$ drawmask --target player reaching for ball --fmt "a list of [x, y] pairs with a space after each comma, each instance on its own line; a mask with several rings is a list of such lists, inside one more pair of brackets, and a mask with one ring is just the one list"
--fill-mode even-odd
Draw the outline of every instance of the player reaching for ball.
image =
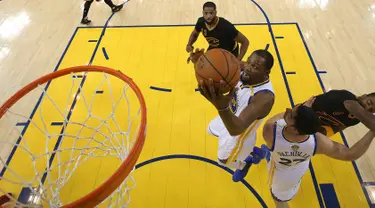
[[[220, 87], [218, 87], [211, 78], [205, 81], [199, 80], [199, 87], [201, 94], [215, 106], [219, 115], [211, 121], [207, 129], [208, 133], [219, 138], [218, 157], [219, 164], [236, 169], [232, 179], [236, 182], [245, 177], [252, 163], [258, 163], [260, 158], [264, 158], [266, 151], [255, 147], [256, 139], [256, 131], [264, 118], [268, 115], [272, 108], [274, 103], [274, 91], [269, 77], [274, 61], [274, 59], [270, 52], [263, 50], [255, 50], [248, 58], [239, 80], [229, 93], [223, 94], [226, 90], [227, 80], [220, 80]], [[201, 56], [196, 64], [199, 64], [200, 60], [206, 58], [206, 56]]]

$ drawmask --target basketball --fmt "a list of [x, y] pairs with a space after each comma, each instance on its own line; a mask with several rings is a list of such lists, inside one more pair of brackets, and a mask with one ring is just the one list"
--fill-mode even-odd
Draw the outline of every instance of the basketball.
[[200, 56], [198, 60], [194, 66], [195, 70], [195, 75], [198, 82], [201, 80], [206, 81], [211, 78], [214, 82], [216, 87], [218, 88], [221, 80], [225, 81], [226, 83], [224, 90], [224, 93], [226, 93], [236, 86], [240, 78], [240, 64], [234, 55], [227, 51], [222, 49], [216, 48], [217, 49], [212, 49], [208, 51], [201, 56]]

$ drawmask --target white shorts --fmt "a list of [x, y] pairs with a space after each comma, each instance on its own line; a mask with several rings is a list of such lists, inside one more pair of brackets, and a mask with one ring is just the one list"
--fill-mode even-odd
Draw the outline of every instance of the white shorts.
[[218, 116], [212, 120], [209, 125], [207, 129], [208, 133], [214, 136], [219, 137], [218, 158], [220, 160], [227, 160], [227, 164], [231, 162], [238, 161], [244, 161], [250, 154], [252, 152], [256, 142], [256, 130], [261, 122], [260, 120], [255, 121], [244, 133], [238, 136], [232, 136], [230, 135], [220, 117]]
[[299, 189], [302, 177], [304, 176], [308, 169], [309, 165], [309, 161], [306, 161], [306, 163], [301, 163], [299, 167], [282, 168], [278, 168], [274, 161], [273, 162], [272, 158], [268, 164], [269, 176], [269, 184], [272, 195], [277, 201], [288, 201], [292, 199], [297, 193]]

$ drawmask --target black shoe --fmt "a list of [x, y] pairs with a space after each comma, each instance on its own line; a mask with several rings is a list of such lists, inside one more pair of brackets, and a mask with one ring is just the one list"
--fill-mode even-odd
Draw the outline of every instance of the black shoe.
[[91, 20], [89, 20], [86, 18], [85, 18], [81, 20], [81, 24], [90, 25], [91, 24]]
[[113, 13], [120, 11], [123, 7], [123, 5], [119, 5], [112, 7], [112, 12], [115, 12]]

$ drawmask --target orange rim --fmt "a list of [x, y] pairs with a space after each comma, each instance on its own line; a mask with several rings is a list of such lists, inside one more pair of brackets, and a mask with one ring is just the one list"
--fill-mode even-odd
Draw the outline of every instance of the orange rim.
[[12, 96], [0, 107], [0, 120], [8, 109], [12, 107], [18, 100], [38, 86], [54, 79], [71, 73], [88, 72], [103, 72], [117, 77], [128, 84], [136, 94], [141, 106], [141, 122], [138, 134], [134, 145], [125, 161], [120, 166], [103, 184], [82, 198], [66, 205], [62, 206], [64, 208], [81, 207], [79, 208], [92, 207], [97, 205], [107, 198], [125, 179], [132, 170], [139, 156], [144, 145], [147, 121], [146, 114], [146, 106], [144, 98], [138, 86], [133, 82], [131, 78], [118, 71], [102, 66], [78, 66], [62, 69], [39, 78], [27, 85]]

